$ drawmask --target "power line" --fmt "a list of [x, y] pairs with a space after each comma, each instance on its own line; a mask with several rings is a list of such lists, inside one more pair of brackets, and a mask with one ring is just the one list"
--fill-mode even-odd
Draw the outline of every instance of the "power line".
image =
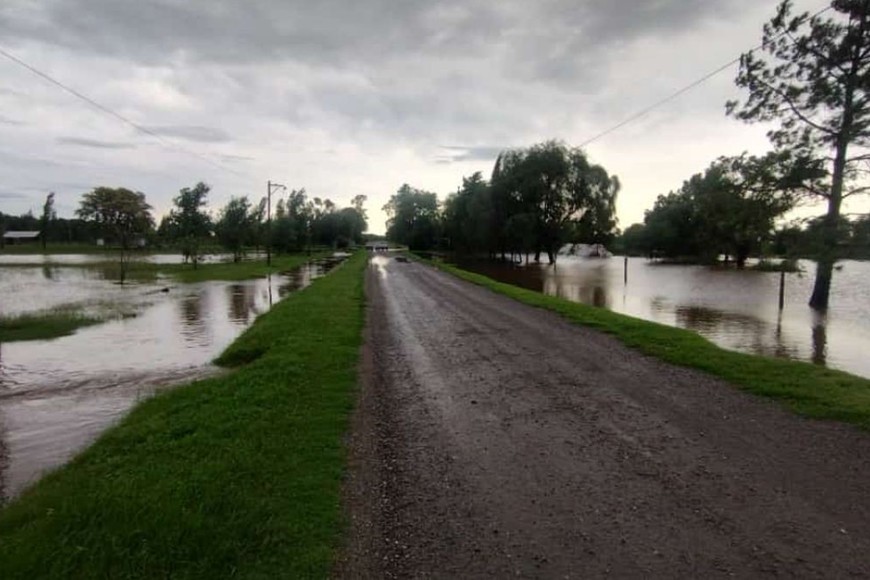
[[[584, 147], [606, 136], [643, 117], [652, 111], [674, 100], [736, 64], [741, 60], [743, 54], [733, 59], [685, 86], [635, 113], [611, 127], [597, 134], [591, 138], [581, 143], [579, 147]], [[829, 5], [806, 18], [804, 22], [821, 15], [833, 7]], [[760, 44], [747, 52], [751, 53], [763, 48], [764, 44]], [[771, 40], [776, 40], [788, 33], [784, 32]]]
[[0, 47], [0, 54], [9, 60], [86, 103], [103, 113], [120, 121], [132, 127], [137, 131], [151, 137], [165, 147], [191, 155], [221, 170], [240, 176], [244, 176], [244, 174], [229, 168], [201, 154], [166, 140], [159, 134], [137, 123], [108, 107], [96, 101], [47, 74]]

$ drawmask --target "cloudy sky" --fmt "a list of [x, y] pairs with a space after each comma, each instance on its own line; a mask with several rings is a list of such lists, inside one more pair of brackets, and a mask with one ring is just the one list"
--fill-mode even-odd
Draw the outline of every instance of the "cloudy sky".
[[[234, 195], [262, 196], [269, 179], [345, 204], [356, 194], [367, 194], [371, 231], [384, 232], [383, 205], [403, 182], [444, 195], [456, 190], [463, 176], [479, 170], [488, 176], [499, 149], [555, 138], [577, 145], [758, 44], [762, 24], [775, 12], [776, 0], [444, 0], [1, 0], [0, 5], [0, 48], [148, 130], [150, 136], [92, 107], [8, 59], [0, 57], [0, 212], [38, 212], [47, 191], [56, 191], [59, 214], [72, 215], [81, 193], [97, 185], [121, 186], [144, 191], [160, 216], [179, 189], [201, 180], [212, 185], [211, 206], [216, 209]], [[720, 155], [767, 149], [764, 127], [744, 125], [724, 116], [724, 101], [738, 96], [732, 68], [663, 108], [585, 148], [592, 159], [620, 177], [624, 187], [617, 207], [622, 228], [640, 220], [657, 195], [671, 190]], [[817, 11], [825, 0], [797, 0], [797, 9]]]

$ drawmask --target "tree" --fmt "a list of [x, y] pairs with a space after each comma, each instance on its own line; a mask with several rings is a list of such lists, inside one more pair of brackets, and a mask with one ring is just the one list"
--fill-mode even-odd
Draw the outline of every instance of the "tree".
[[[492, 193], [492, 214], [496, 226], [499, 249], [503, 255], [507, 246], [516, 247], [519, 241], [510, 239], [511, 235], [526, 236], [526, 226], [507, 228], [510, 218], [518, 214], [528, 214], [533, 222], [535, 260], [539, 260], [541, 251], [546, 252], [550, 263], [554, 265], [559, 248], [575, 234], [583, 232], [578, 226], [586, 215], [586, 231], [598, 236], [609, 235], [615, 228], [615, 202], [620, 186], [618, 179], [608, 174], [604, 168], [590, 163], [583, 152], [556, 141], [548, 141], [528, 148], [503, 152], [496, 161], [491, 181]], [[570, 241], [595, 241], [575, 239]]]
[[383, 208], [388, 215], [386, 236], [390, 240], [407, 246], [412, 250], [430, 250], [435, 248], [438, 242], [439, 218], [438, 203], [436, 194], [414, 188], [404, 183], [397, 192]]
[[148, 233], [154, 223], [150, 212], [152, 208], [146, 201], [143, 193], [120, 188], [97, 187], [92, 191], [84, 194], [76, 214], [82, 219], [94, 223], [99, 230], [120, 248], [120, 284], [125, 282], [131, 250], [141, 237]]
[[47, 196], [43, 208], [42, 218], [40, 219], [42, 247], [44, 251], [47, 245], [47, 241], [49, 234], [50, 224], [57, 219], [56, 211], [54, 209], [54, 203], [55, 193], [51, 191]]
[[844, 199], [870, 191], [870, 187], [856, 183], [866, 171], [862, 165], [870, 161], [866, 148], [870, 143], [870, 0], [834, 0], [831, 5], [837, 15], [833, 18], [792, 14], [792, 1], [784, 0], [778, 7], [776, 15], [763, 29], [763, 57], [750, 52], [742, 56], [736, 84], [749, 92], [745, 102], [728, 102], [728, 114], [747, 122], [781, 122], [768, 135], [775, 147], [806, 160], [806, 164], [815, 170], [806, 181], [805, 192], [809, 197], [827, 202], [827, 211], [823, 220], [823, 251], [818, 259], [815, 282], [810, 305], [818, 309], [827, 309], [834, 264], [838, 257], [841, 207]]
[[215, 228], [216, 235], [220, 244], [228, 251], [232, 253], [234, 262], [240, 262], [244, 254], [245, 247], [252, 242], [256, 234], [257, 222], [257, 212], [252, 206], [247, 197], [233, 198], [221, 210]]
[[800, 189], [804, 173], [803, 165], [794, 164], [790, 155], [771, 153], [762, 157], [744, 155], [733, 157], [721, 157], [712, 163], [703, 174], [696, 174], [686, 181], [679, 190], [658, 198], [653, 208], [646, 213], [642, 239], [650, 253], [675, 258], [685, 258], [702, 262], [715, 262], [719, 256], [734, 257], [739, 268], [743, 268], [748, 257], [761, 252], [763, 244], [772, 239], [775, 219], [794, 207], [796, 189]]
[[212, 229], [211, 218], [203, 209], [206, 205], [210, 187], [203, 182], [199, 182], [192, 188], [183, 188], [173, 200], [175, 207], [169, 214], [169, 226], [168, 230], [172, 238], [179, 242], [185, 263], [191, 261], [195, 270], [199, 262], [201, 241], [210, 235]]

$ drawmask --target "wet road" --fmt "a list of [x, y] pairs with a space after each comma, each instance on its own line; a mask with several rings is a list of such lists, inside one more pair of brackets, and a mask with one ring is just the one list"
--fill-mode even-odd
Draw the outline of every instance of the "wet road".
[[526, 577], [549, 578], [630, 577], [869, 577], [870, 569], [870, 436], [847, 426], [798, 418], [770, 402], [753, 397], [700, 373], [651, 360], [594, 331], [570, 325], [554, 315], [515, 302], [426, 267], [377, 256], [367, 272], [368, 324], [362, 365], [363, 379], [350, 442], [350, 473], [345, 498], [353, 524], [349, 546], [336, 572], [339, 577]]

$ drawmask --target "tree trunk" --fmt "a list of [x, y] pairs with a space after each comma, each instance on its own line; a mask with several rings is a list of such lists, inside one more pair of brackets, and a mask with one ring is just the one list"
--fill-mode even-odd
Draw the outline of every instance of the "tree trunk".
[[556, 262], [556, 256], [555, 252], [551, 249], [547, 249], [548, 263], [553, 266]]
[[829, 200], [827, 213], [824, 219], [823, 229], [822, 250], [818, 259], [813, 292], [809, 304], [813, 308], [819, 310], [826, 310], [829, 305], [830, 290], [833, 268], [837, 259], [838, 227], [845, 171], [847, 143], [844, 139], [838, 144], [834, 164], [831, 193]]

